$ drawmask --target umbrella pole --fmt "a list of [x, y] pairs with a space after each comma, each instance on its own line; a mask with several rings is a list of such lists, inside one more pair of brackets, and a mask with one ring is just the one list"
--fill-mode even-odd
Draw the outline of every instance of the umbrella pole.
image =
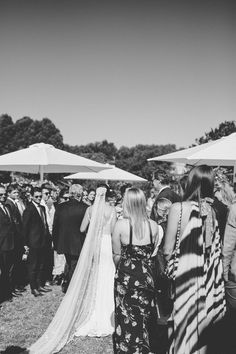
[[235, 184], [236, 182], [236, 164], [234, 164], [233, 169], [233, 184]]
[[40, 180], [41, 185], [43, 182], [44, 173], [43, 170], [43, 166], [41, 165], [39, 166]]

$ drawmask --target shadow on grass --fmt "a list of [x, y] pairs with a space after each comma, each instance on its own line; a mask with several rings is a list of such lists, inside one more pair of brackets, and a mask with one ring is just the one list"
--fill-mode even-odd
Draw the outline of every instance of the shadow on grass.
[[27, 354], [28, 352], [29, 351], [25, 348], [22, 348], [18, 346], [8, 346], [4, 351], [0, 351], [0, 354], [18, 354], [22, 353]]

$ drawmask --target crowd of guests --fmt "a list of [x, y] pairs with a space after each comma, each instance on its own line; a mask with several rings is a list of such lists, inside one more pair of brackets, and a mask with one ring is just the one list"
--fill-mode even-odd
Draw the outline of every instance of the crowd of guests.
[[[32, 296], [38, 297], [51, 290], [52, 285], [61, 285], [64, 293], [66, 292], [78, 260], [87, 231], [81, 232], [80, 228], [86, 209], [94, 203], [96, 192], [93, 188], [87, 189], [78, 184], [60, 187], [48, 181], [39, 186], [39, 183], [33, 181], [32, 183], [20, 183], [0, 184], [0, 304], [6, 301], [11, 301], [16, 297], [22, 296], [22, 293], [26, 291], [26, 285], [30, 284]], [[117, 208], [117, 214], [121, 214], [121, 199], [125, 188], [121, 188], [120, 194], [114, 192], [110, 193], [109, 203]]]
[[[119, 197], [111, 190], [107, 199], [111, 206], [115, 208], [118, 219], [112, 231], [113, 260], [116, 266], [114, 291], [115, 303], [115, 319], [114, 350], [117, 354], [126, 353], [186, 354], [199, 353], [227, 354], [236, 352], [236, 344], [224, 343], [222, 324], [232, 329], [235, 324], [236, 293], [236, 201], [233, 188], [224, 175], [216, 175], [211, 167], [203, 165], [193, 168], [180, 182], [180, 188], [175, 192], [171, 186], [171, 179], [164, 171], [153, 178], [153, 185], [148, 196], [140, 189], [125, 184], [121, 189]], [[59, 191], [47, 184], [37, 187], [27, 186], [22, 194], [17, 185], [11, 184], [6, 187], [0, 186], [0, 291], [1, 301], [9, 300], [22, 293], [28, 280], [32, 295], [38, 297], [51, 290], [51, 285], [55, 283], [62, 286], [62, 291], [66, 293], [82, 249], [91, 216], [86, 210], [93, 204], [96, 194], [95, 189], [85, 190], [81, 185], [75, 184]], [[163, 315], [163, 309], [167, 304], [160, 302], [159, 271], [164, 267], [165, 276], [173, 281], [171, 310]], [[27, 277], [22, 275], [26, 273], [25, 264], [27, 262]]]

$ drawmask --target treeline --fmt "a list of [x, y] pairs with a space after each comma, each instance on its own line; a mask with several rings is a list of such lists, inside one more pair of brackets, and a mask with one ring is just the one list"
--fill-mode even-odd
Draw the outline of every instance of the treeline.
[[[13, 122], [12, 117], [7, 114], [0, 115], [0, 155], [27, 147], [32, 144], [40, 142], [51, 144], [56, 147], [94, 160], [99, 162], [115, 164], [116, 166], [150, 180], [153, 172], [159, 169], [163, 169], [167, 170], [171, 169], [171, 165], [167, 163], [146, 162], [148, 158], [165, 154], [176, 151], [176, 144], [158, 145], [137, 145], [133, 147], [129, 147], [123, 146], [118, 149], [113, 143], [106, 140], [100, 142], [90, 143], [86, 145], [77, 145], [75, 146], [64, 144], [62, 135], [60, 131], [49, 118], [44, 118], [41, 120], [34, 120], [29, 117], [24, 117]], [[236, 126], [234, 121], [226, 121], [217, 128], [211, 131], [195, 141], [195, 144], [200, 144], [212, 140], [218, 139], [219, 137], [228, 135], [236, 130]]]

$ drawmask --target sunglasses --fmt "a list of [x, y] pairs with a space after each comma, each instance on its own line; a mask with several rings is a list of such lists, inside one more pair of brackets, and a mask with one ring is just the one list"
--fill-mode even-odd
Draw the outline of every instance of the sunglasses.
[[2, 196], [6, 196], [6, 193], [0, 193], [0, 198]]
[[42, 198], [41, 194], [40, 196], [34, 196], [35, 199], [41, 199]]

